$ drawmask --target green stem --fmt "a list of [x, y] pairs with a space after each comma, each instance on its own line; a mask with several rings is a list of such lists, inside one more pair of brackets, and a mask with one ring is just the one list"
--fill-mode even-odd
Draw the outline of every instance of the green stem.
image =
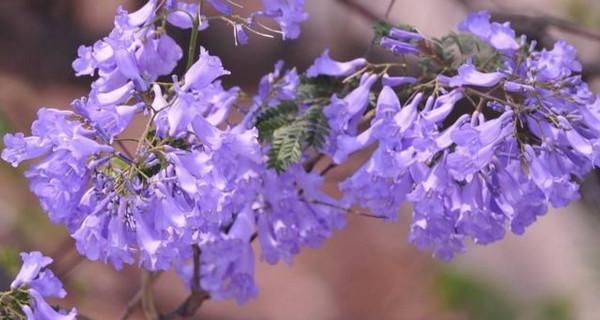
[[200, 14], [202, 7], [202, 2], [201, 0], [198, 9], [198, 11], [195, 17], [194, 17], [189, 46], [188, 51], [188, 57], [186, 69], [188, 71], [193, 64], [195, 60], [196, 50], [198, 39], [199, 34], [200, 18]]

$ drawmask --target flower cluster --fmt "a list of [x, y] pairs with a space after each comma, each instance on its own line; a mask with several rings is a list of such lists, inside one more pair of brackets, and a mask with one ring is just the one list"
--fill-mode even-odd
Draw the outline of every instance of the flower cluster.
[[[493, 57], [498, 60], [476, 65], [474, 61], [478, 52], [468, 55], [454, 73], [440, 74], [429, 82], [414, 89], [402, 107], [392, 83], [384, 78], [369, 129], [356, 136], [352, 130], [338, 137], [334, 160], [340, 163], [351, 153], [378, 141], [378, 146], [369, 160], [353, 175], [340, 184], [349, 201], [368, 208], [378, 215], [387, 219], [394, 218], [402, 204], [407, 201], [413, 204], [413, 221], [409, 238], [420, 248], [433, 246], [437, 257], [448, 259], [464, 249], [464, 239], [471, 238], [476, 244], [487, 244], [503, 238], [507, 226], [517, 235], [547, 211], [547, 206], [562, 207], [577, 199], [579, 182], [588, 171], [598, 165], [600, 136], [600, 99], [591, 92], [579, 74], [582, 65], [576, 60], [575, 48], [563, 41], [557, 42], [552, 50], [535, 50], [536, 43], [526, 44], [524, 37], [517, 41], [508, 23], [502, 24], [489, 21], [489, 13], [473, 13], [461, 24], [460, 29], [474, 35], [480, 46], [487, 44], [497, 51]], [[382, 46], [396, 52], [428, 56], [428, 51], [415, 51], [393, 40], [382, 40]], [[410, 39], [396, 30], [392, 30], [389, 36], [398, 39]], [[347, 121], [333, 116], [329, 119], [337, 125], [347, 125]], [[353, 104], [362, 111], [365, 102]], [[422, 39], [412, 35], [411, 39]]]
[[[30, 187], [53, 222], [67, 226], [81, 254], [92, 260], [101, 260], [118, 268], [135, 262], [148, 271], [175, 269], [190, 288], [205, 290], [213, 299], [236, 299], [240, 304], [258, 293], [254, 282], [255, 240], [260, 246], [260, 257], [269, 263], [288, 262], [305, 246], [316, 247], [345, 224], [345, 215], [356, 204], [385, 219], [394, 219], [404, 202], [414, 205], [410, 239], [421, 248], [433, 246], [437, 257], [448, 258], [463, 250], [467, 237], [482, 245], [501, 239], [507, 227], [519, 234], [547, 210], [547, 205], [564, 206], [578, 198], [578, 181], [600, 161], [600, 102], [578, 75], [581, 70], [573, 47], [560, 40], [552, 50], [538, 50], [523, 37], [517, 40], [509, 24], [490, 22], [486, 12], [472, 14], [459, 28], [466, 33], [432, 41], [415, 31], [392, 27], [379, 44], [397, 55], [411, 54], [421, 61], [424, 73], [417, 78], [405, 72], [405, 63], [371, 63], [362, 57], [344, 63], [332, 60], [327, 49], [304, 74], [277, 63], [274, 71], [262, 78], [250, 105], [242, 104], [240, 87], [225, 88], [219, 79], [230, 74], [218, 58], [197, 45], [198, 34], [216, 19], [231, 24], [237, 44], [248, 42], [246, 31], [259, 34], [274, 30], [261, 24], [260, 19], [273, 19], [284, 39], [299, 37], [299, 24], [307, 18], [303, 1], [262, 0], [263, 9], [242, 18], [231, 1], [211, 0], [192, 2], [151, 0], [137, 12], [118, 11], [113, 32], [90, 47], [81, 47], [73, 66], [77, 75], [95, 76], [88, 95], [73, 102], [71, 111], [42, 108], [32, 126], [32, 135], [7, 134], [1, 158], [15, 166], [26, 160], [38, 159], [26, 172]], [[330, 168], [346, 161], [350, 153], [376, 145], [367, 163], [339, 184], [345, 197], [336, 200], [323, 192], [324, 172], [315, 171], [316, 163], [330, 157]], [[189, 29], [191, 36], [187, 54], [168, 33], [172, 28]], [[134, 119], [145, 122], [144, 129], [131, 139]], [[44, 294], [33, 281], [28, 283], [33, 298]], [[239, 122], [229, 115], [234, 111], [244, 114]]]
[[47, 269], [48, 265], [52, 263], [52, 259], [43, 255], [39, 252], [32, 252], [30, 253], [21, 253], [23, 264], [15, 279], [11, 284], [10, 291], [6, 292], [0, 293], [0, 315], [4, 319], [15, 319], [25, 317], [29, 320], [76, 320], [77, 312], [75, 308], [68, 312], [54, 308], [44, 300], [45, 297], [64, 298], [66, 293], [61, 282], [51, 270]]
[[[158, 82], [159, 77], [170, 75], [183, 57], [183, 51], [167, 33], [166, 22], [178, 28], [193, 28], [192, 37], [205, 27], [199, 4], [171, 1], [159, 6], [157, 1], [152, 0], [132, 14], [120, 9], [115, 20], [115, 28], [109, 36], [90, 47], [80, 47], [78, 59], [72, 64], [78, 75], [97, 75], [88, 96], [75, 100], [70, 111], [42, 108], [32, 126], [32, 135], [27, 137], [20, 133], [6, 135], [2, 158], [15, 166], [26, 160], [41, 159], [26, 172], [30, 187], [53, 222], [63, 224], [69, 229], [80, 253], [90, 259], [108, 262], [118, 268], [136, 261], [147, 270], [164, 270], [175, 267], [192, 288], [193, 264], [201, 263], [198, 277], [201, 287], [214, 298], [234, 298], [241, 302], [256, 294], [254, 279], [254, 252], [249, 243], [257, 237], [261, 243], [263, 259], [271, 263], [281, 260], [289, 262], [302, 246], [315, 246], [343, 224], [343, 211], [318, 203], [333, 200], [321, 192], [322, 178], [297, 166], [281, 176], [267, 167], [264, 148], [259, 142], [257, 129], [251, 126], [252, 116], [238, 124], [229, 123], [229, 114], [238, 98], [239, 88], [224, 88], [218, 78], [229, 74], [218, 57], [201, 48], [198, 58], [192, 57], [181, 80], [173, 74], [173, 83]], [[293, 38], [299, 34], [298, 23], [306, 18], [301, 1], [264, 1], [265, 9], [252, 17], [269, 17], [281, 24], [284, 37]], [[291, 99], [297, 84], [297, 75], [291, 71], [279, 80], [280, 68], [261, 82], [259, 95], [255, 99], [256, 107], [282, 99]], [[121, 138], [135, 118], [146, 120], [144, 132], [136, 139]], [[234, 19], [229, 2], [208, 1], [228, 19]], [[201, 262], [192, 260], [195, 250], [202, 252]], [[252, 21], [246, 21], [245, 28], [252, 28]]]

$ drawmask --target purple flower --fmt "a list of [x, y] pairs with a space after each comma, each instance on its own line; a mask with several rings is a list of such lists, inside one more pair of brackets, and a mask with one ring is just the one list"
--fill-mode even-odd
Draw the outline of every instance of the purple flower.
[[419, 33], [412, 32], [397, 28], [392, 28], [387, 36], [381, 38], [380, 42], [380, 46], [391, 51], [392, 52], [397, 55], [408, 54], [412, 54], [417, 55], [420, 51], [415, 43], [417, 41], [424, 39]]
[[72, 309], [68, 315], [56, 310], [48, 305], [43, 297], [54, 297], [63, 298], [66, 293], [60, 280], [46, 267], [54, 261], [51, 258], [44, 256], [38, 251], [27, 253], [24, 252], [20, 254], [23, 264], [15, 279], [11, 284], [11, 289], [16, 289], [24, 286], [32, 299], [29, 305], [23, 305], [22, 310], [29, 319], [75, 319], [76, 314], [76, 310]]
[[264, 10], [262, 14], [275, 20], [280, 25], [284, 40], [285, 39], [296, 39], [300, 34], [300, 23], [308, 19], [308, 14], [304, 10], [304, 0], [261, 0]]
[[455, 151], [447, 155], [447, 167], [450, 173], [456, 180], [460, 181], [466, 179], [471, 175], [481, 170], [491, 162], [494, 156], [498, 144], [511, 135], [514, 131], [514, 125], [512, 121], [513, 113], [511, 111], [503, 113], [501, 117], [485, 122], [480, 122], [478, 126], [474, 127], [468, 123], [464, 125], [452, 132], [451, 137], [456, 146]]
[[458, 68], [458, 75], [448, 79], [448, 84], [452, 87], [456, 87], [468, 85], [474, 86], [485, 87], [493, 87], [506, 77], [504, 74], [500, 72], [483, 73], [477, 70], [473, 64], [468, 63], [463, 65]]
[[222, 13], [226, 15], [230, 15], [233, 13], [233, 9], [231, 5], [227, 1], [221, 0], [208, 0], [209, 4], [217, 10]]
[[29, 291], [30, 296], [33, 298], [30, 306], [26, 305], [21, 308], [27, 317], [28, 320], [75, 320], [77, 317], [77, 311], [74, 307], [69, 313], [65, 313], [61, 311], [57, 311], [44, 300], [41, 294], [35, 290], [31, 289]]
[[160, 76], [167, 75], [171, 73], [177, 65], [179, 61], [183, 56], [182, 50], [173, 38], [165, 34], [150, 34], [144, 44], [136, 53], [136, 58], [139, 70], [143, 78], [154, 79]]
[[302, 246], [317, 247], [337, 229], [343, 227], [345, 223], [344, 212], [344, 205], [338, 201], [328, 196], [321, 191], [324, 180], [321, 176], [313, 173], [307, 173], [299, 166], [294, 166], [280, 176], [271, 171], [264, 173], [264, 186], [260, 193], [261, 200], [257, 215], [258, 219], [258, 238], [260, 242], [262, 251], [262, 258], [269, 263], [274, 264], [281, 260], [291, 264], [293, 256], [297, 254]]
[[399, 86], [407, 84], [412, 84], [417, 82], [417, 79], [413, 77], [405, 76], [389, 76], [385, 74], [382, 80], [382, 84], [385, 86], [388, 86], [393, 88]]
[[413, 55], [417, 55], [420, 51], [415, 44], [408, 42], [395, 39], [388, 37], [382, 37], [380, 42], [380, 46], [391, 51], [393, 53], [397, 55], [409, 54]]
[[[181, 29], [191, 29], [194, 24], [194, 19], [198, 18], [200, 20], [200, 24], [197, 29], [201, 31], [208, 28], [208, 19], [203, 16], [199, 16], [199, 7], [198, 3], [190, 3], [174, 0], [173, 0], [171, 5], [167, 7], [171, 10], [170, 11], [167, 20], [170, 24]], [[215, 4], [221, 0], [211, 0], [211, 5]]]
[[548, 50], [544, 49], [540, 52], [531, 56], [529, 63], [530, 67], [535, 75], [535, 80], [540, 81], [557, 81], [564, 79], [572, 74], [572, 72], [580, 72], [582, 68], [581, 63], [577, 61], [577, 53], [575, 48], [563, 40], [559, 40], [554, 46], [552, 50]]
[[389, 36], [392, 38], [399, 40], [421, 40], [425, 38], [420, 34], [415, 32], [413, 32], [402, 29], [394, 27], [390, 29]]
[[[379, 95], [376, 108], [377, 114], [375, 120], [371, 122], [371, 127], [362, 133], [356, 136], [344, 135], [337, 136], [337, 144], [338, 148], [334, 154], [333, 158], [336, 163], [344, 162], [349, 154], [364, 148], [371, 144], [377, 139], [385, 139], [389, 134], [390, 129], [396, 132], [396, 134], [402, 134], [416, 115], [416, 106], [420, 101], [420, 95], [411, 104], [400, 111], [401, 106], [396, 93], [388, 86], [384, 87]], [[400, 131], [396, 130], [399, 126]]]
[[31, 283], [40, 274], [41, 270], [51, 264], [53, 260], [50, 258], [42, 255], [41, 252], [35, 251], [30, 253], [22, 253], [20, 254], [23, 264], [20, 270], [15, 279], [11, 284], [11, 289], [14, 289], [22, 285], [27, 285]]
[[[366, 73], [361, 77], [359, 86], [342, 99], [333, 96], [331, 104], [324, 109], [324, 113], [328, 117], [331, 130], [330, 136], [335, 136], [341, 134], [356, 135], [357, 127], [362, 116], [367, 107], [369, 100], [369, 95], [371, 88], [379, 77], [371, 73]], [[334, 142], [327, 148], [334, 154], [336, 147]]]
[[338, 62], [331, 59], [329, 55], [329, 50], [327, 48], [321, 56], [317, 58], [311, 67], [307, 70], [306, 75], [309, 77], [316, 77], [320, 75], [324, 75], [338, 77], [346, 76], [350, 75], [366, 64], [366, 60], [363, 58], [359, 58], [346, 62]]
[[236, 24], [234, 27], [234, 37], [236, 40], [236, 44], [246, 45], [248, 42], [248, 36], [243, 26], [239, 24]]
[[17, 167], [20, 162], [36, 158], [50, 151], [52, 145], [49, 141], [45, 141], [42, 138], [34, 136], [30, 137], [26, 137], [21, 133], [17, 133], [15, 134], [6, 134], [4, 137], [4, 142], [5, 148], [2, 152], [2, 159], [10, 163], [13, 167]]
[[459, 30], [466, 32], [472, 33], [498, 50], [509, 54], [520, 48], [520, 46], [515, 39], [515, 33], [508, 22], [502, 24], [495, 22], [490, 22], [491, 15], [486, 11], [481, 11], [472, 13], [459, 25]]
[[463, 235], [458, 232], [455, 227], [459, 214], [456, 209], [447, 207], [447, 200], [448, 196], [459, 192], [458, 186], [449, 179], [445, 168], [442, 161], [429, 170], [422, 167], [413, 172], [414, 179], [421, 181], [411, 193], [408, 198], [413, 204], [413, 218], [409, 238], [419, 249], [424, 249], [430, 246], [434, 246], [434, 256], [447, 260], [452, 258], [456, 253], [464, 251]]
[[425, 122], [430, 125], [433, 125], [442, 121], [452, 112], [457, 102], [464, 97], [462, 90], [458, 89], [454, 89], [454, 90], [446, 94], [439, 96], [432, 105], [431, 109], [427, 110], [427, 109], [423, 111], [422, 117]]
[[278, 104], [282, 101], [294, 100], [297, 96], [297, 88], [300, 83], [300, 78], [295, 68], [283, 72], [284, 62], [279, 60], [275, 65], [273, 72], [262, 77], [259, 84], [258, 91], [258, 95], [254, 99], [254, 105], [252, 111], [248, 113], [250, 116], [254, 115], [255, 110], [259, 108], [261, 105], [274, 106]]
[[218, 78], [224, 75], [230, 74], [231, 73], [223, 68], [221, 61], [218, 57], [209, 55], [208, 51], [207, 51], [202, 47], [198, 61], [194, 63], [186, 73], [184, 77], [184, 84], [180, 89], [185, 90], [189, 89], [196, 90], [205, 88]]
[[132, 13], [129, 13], [121, 7], [119, 7], [115, 21], [117, 28], [124, 29], [130, 29], [141, 26], [149, 22], [154, 17], [157, 3], [157, 0], [149, 0], [143, 7]]
[[236, 219], [227, 235], [220, 239], [216, 239], [200, 246], [202, 250], [201, 267], [201, 283], [202, 288], [210, 293], [211, 297], [218, 300], [223, 299], [235, 298], [240, 304], [257, 295], [258, 292], [254, 282], [254, 257], [253, 250], [249, 243], [255, 229], [255, 218], [252, 212], [247, 209], [238, 214]]

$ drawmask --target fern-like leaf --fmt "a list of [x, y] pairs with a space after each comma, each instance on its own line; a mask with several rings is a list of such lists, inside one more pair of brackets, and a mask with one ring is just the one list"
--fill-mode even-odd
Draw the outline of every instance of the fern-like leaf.
[[292, 101], [285, 101], [276, 106], [268, 109], [258, 115], [256, 122], [256, 126], [259, 132], [259, 141], [264, 142], [271, 142], [273, 138], [274, 132], [278, 129], [290, 124], [295, 120], [298, 112], [298, 106]]
[[327, 119], [322, 110], [322, 106], [314, 105], [306, 110], [303, 114], [298, 116], [293, 122], [284, 126], [278, 128], [273, 131], [271, 148], [269, 154], [268, 166], [280, 172], [286, 170], [288, 166], [301, 160], [303, 151], [308, 147], [312, 147], [318, 150], [324, 146], [329, 132], [329, 127]]

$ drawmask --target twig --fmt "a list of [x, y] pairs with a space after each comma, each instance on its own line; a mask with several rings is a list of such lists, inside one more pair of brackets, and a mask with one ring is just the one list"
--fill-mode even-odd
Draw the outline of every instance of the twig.
[[386, 10], [384, 17], [385, 20], [388, 20], [392, 10], [396, 2], [396, 0], [391, 0]]
[[126, 155], [131, 159], [133, 159], [134, 158], [130, 151], [127, 148], [124, 143], [125, 140], [121, 139], [117, 139], [119, 140], [115, 140], [116, 142], [125, 154]]
[[198, 245], [194, 245], [192, 246], [193, 254], [193, 271], [192, 282], [191, 289], [192, 287], [192, 292], [196, 292], [200, 291], [200, 249]]
[[324, 154], [319, 154], [319, 155], [305, 162], [303, 165], [306, 172], [310, 172], [313, 170], [320, 160], [321, 160], [326, 157], [325, 156]]
[[[131, 315], [134, 311], [140, 305], [144, 291], [144, 287], [141, 287], [132, 297], [128, 302], [120, 318], [120, 320], [127, 320]], [[160, 272], [154, 272], [156, 273], [152, 273], [152, 277], [149, 281], [152, 283], [154, 283], [162, 273]]]
[[142, 286], [141, 290], [142, 294], [141, 298], [142, 308], [144, 312], [145, 316], [147, 320], [159, 320], [159, 315], [156, 309], [154, 300], [152, 286], [153, 288], [153, 280], [154, 276], [152, 272], [143, 269], [142, 274]]
[[73, 239], [70, 237], [66, 237], [60, 244], [53, 252], [50, 256], [54, 258], [56, 260], [55, 261], [59, 262], [72, 251], [73, 247]]
[[337, 2], [366, 19], [371, 21], [375, 21], [379, 20], [379, 16], [365, 7], [353, 1], [349, 0], [337, 0]]
[[192, 288], [192, 292], [180, 306], [172, 312], [159, 318], [162, 320], [166, 320], [175, 319], [179, 317], [184, 318], [188, 318], [194, 316], [203, 303], [210, 298], [209, 293], [203, 290], [200, 286], [200, 249], [197, 245], [193, 245], [193, 259], [194, 265], [191, 288]]
[[196, 314], [197, 310], [201, 307], [204, 302], [210, 298], [209, 294], [203, 290], [199, 292], [192, 292], [184, 302], [174, 311], [169, 314], [164, 316], [159, 319], [166, 320], [175, 319], [179, 317], [183, 318], [187, 318], [191, 317]]
[[581, 36], [596, 41], [600, 41], [600, 31], [584, 27], [572, 22], [561, 18], [550, 16], [534, 16], [508, 12], [492, 12], [492, 15], [498, 20], [514, 21], [518, 24], [531, 26], [527, 29], [536, 30], [545, 30], [549, 27], [555, 27], [569, 33]]
[[128, 302], [120, 318], [118, 319], [123, 320], [127, 320], [139, 305], [142, 299], [143, 292], [142, 288], [135, 293], [135, 294]]
[[76, 251], [76, 256], [72, 259], [67, 260], [67, 259], [63, 259], [63, 261], [66, 260], [68, 261], [68, 263], [64, 269], [56, 272], [57, 276], [62, 279], [63, 279], [69, 275], [73, 270], [83, 262], [85, 261], [85, 258], [82, 256], [77, 252]]
[[386, 217], [382, 216], [375, 215], [370, 213], [359, 210], [357, 210], [350, 208], [345, 208], [337, 205], [322, 201], [318, 200], [303, 200], [307, 203], [311, 203], [313, 204], [326, 206], [353, 214], [364, 217], [376, 219], [386, 219]]
[[320, 173], [321, 176], [325, 176], [325, 175], [338, 166], [336, 163], [332, 162]]
[[202, 1], [200, 1], [196, 15], [193, 20], [191, 33], [189, 46], [188, 51], [186, 70], [189, 70], [193, 64], [196, 58], [195, 55], [197, 44], [199, 32], [198, 28], [200, 24], [200, 13], [202, 9]]

